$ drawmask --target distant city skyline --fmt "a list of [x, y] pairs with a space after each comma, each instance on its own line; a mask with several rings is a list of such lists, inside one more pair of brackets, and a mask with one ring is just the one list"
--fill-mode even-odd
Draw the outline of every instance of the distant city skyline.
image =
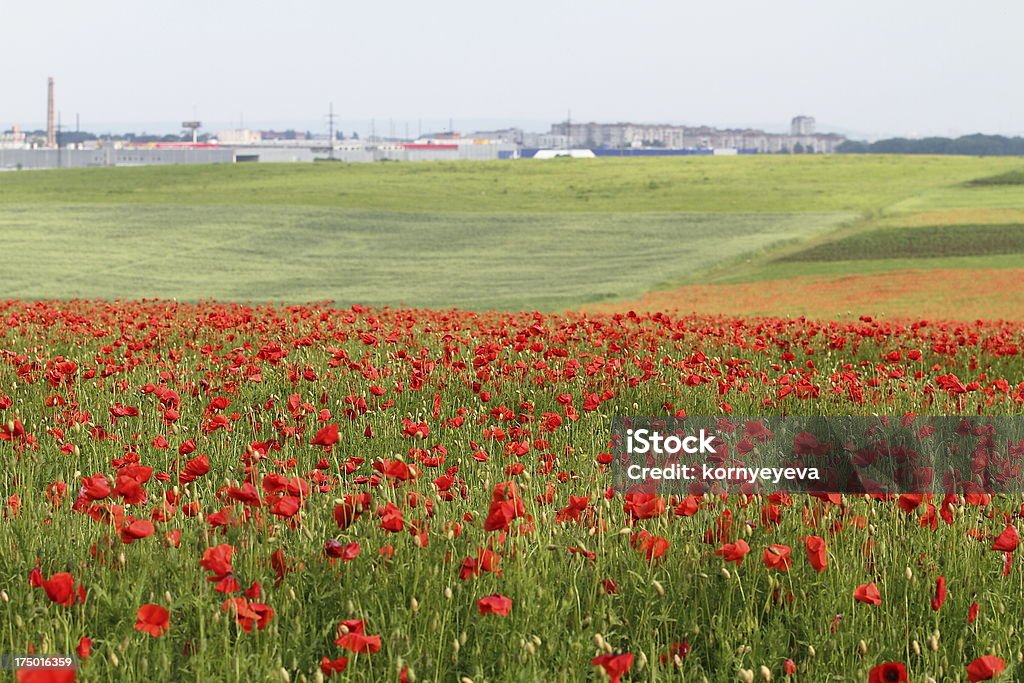
[[641, 0], [629, 4], [600, 0], [581, 5], [523, 0], [512, 8], [449, 0], [427, 7], [409, 2], [357, 6], [312, 0], [290, 12], [263, 0], [145, 4], [114, 0], [72, 4], [47, 0], [4, 7], [6, 33], [0, 44], [0, 129], [45, 127], [46, 77], [56, 80], [56, 107], [68, 131], [79, 114], [83, 131], [176, 133], [182, 120], [197, 117], [209, 132], [226, 127], [290, 127], [325, 132], [327, 107], [333, 101], [341, 130], [366, 135], [373, 118], [379, 135], [388, 135], [392, 119], [399, 137], [422, 120], [422, 131], [444, 129], [453, 117], [456, 130], [514, 127], [540, 131], [571, 114], [575, 121], [662, 123], [785, 130], [793, 115], [815, 116], [819, 130], [860, 138], [987, 133], [1024, 134], [1024, 91], [1015, 87], [1024, 68], [1024, 53], [1016, 49], [1018, 27], [1024, 24], [1024, 4], [993, 0], [969, 8], [952, 0], [923, 0], [816, 3], [805, 0], [709, 2], [702, 6]]

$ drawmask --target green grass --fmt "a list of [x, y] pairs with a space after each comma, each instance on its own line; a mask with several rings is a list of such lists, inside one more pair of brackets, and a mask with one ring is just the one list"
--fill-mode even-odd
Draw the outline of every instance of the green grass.
[[980, 178], [972, 180], [967, 183], [968, 186], [990, 186], [994, 185], [999, 186], [1012, 185], [1010, 186], [1024, 185], [1024, 170], [1015, 170], [1009, 172], [997, 175]]
[[753, 279], [765, 277], [779, 256], [923, 212], [964, 208], [1021, 208], [1024, 201], [1014, 186], [965, 187], [969, 180], [1009, 174], [1020, 168], [1016, 159], [945, 157], [849, 156], [562, 160], [553, 161], [300, 165], [230, 165], [84, 169], [0, 174], [0, 269], [5, 276], [0, 295], [29, 299], [79, 297], [163, 297], [193, 300], [208, 298], [253, 301], [320, 301], [443, 308], [559, 310], [602, 301], [631, 300], [652, 289], [735, 276], [740, 269]]
[[1017, 254], [1024, 254], [1024, 225], [964, 225], [960, 226], [934, 226], [915, 228], [887, 228], [862, 232], [840, 239], [823, 243], [782, 257], [779, 261], [838, 261], [904, 258], [936, 258]]
[[5, 274], [3, 296], [25, 298], [65, 298], [168, 297], [182, 300], [311, 301], [440, 308], [560, 310], [586, 302], [635, 297], [652, 288], [744, 254], [826, 230], [845, 217], [841, 214], [776, 214], [600, 213], [436, 214], [289, 207], [145, 206], [8, 206], [0, 212], [0, 234], [5, 235], [0, 267]]
[[546, 161], [304, 165], [300, 164], [232, 165], [88, 169], [0, 174], [0, 204], [159, 204], [235, 206], [291, 206], [374, 209], [417, 212], [558, 212], [577, 211], [645, 212], [676, 211], [717, 212], [838, 212], [878, 210], [928, 190], [958, 185], [973, 178], [1004, 172], [1020, 166], [1015, 159], [948, 157], [840, 156], [557, 160]]
[[763, 281], [796, 277], [862, 274], [876, 274], [894, 271], [915, 270], [973, 269], [997, 268], [1021, 268], [1021, 256], [1017, 254], [929, 258], [854, 259], [831, 261], [788, 261], [776, 260], [770, 263], [755, 262], [747, 266], [724, 267], [716, 270], [709, 280], [718, 284], [730, 284]]

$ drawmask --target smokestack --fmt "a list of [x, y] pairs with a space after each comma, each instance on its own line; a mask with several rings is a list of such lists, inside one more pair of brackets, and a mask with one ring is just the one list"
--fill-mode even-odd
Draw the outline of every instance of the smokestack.
[[47, 118], [47, 148], [57, 148], [57, 141], [54, 116], [55, 107], [54, 96], [54, 80], [51, 76], [48, 80], [48, 95]]

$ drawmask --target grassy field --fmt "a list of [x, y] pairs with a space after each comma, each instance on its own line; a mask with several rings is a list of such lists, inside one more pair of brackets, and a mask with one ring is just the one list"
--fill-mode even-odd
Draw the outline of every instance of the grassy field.
[[[0, 174], [0, 269], [5, 275], [2, 295], [27, 299], [143, 297], [292, 302], [317, 301], [440, 308], [557, 310], [619, 302], [625, 307], [637, 304], [648, 291], [664, 291], [659, 302], [686, 310], [686, 295], [671, 296], [672, 287], [941, 268], [1012, 268], [1019, 265], [1019, 232], [1004, 226], [1024, 224], [1024, 193], [1016, 182], [1021, 166], [1016, 159], [946, 157], [814, 156], [805, 157], [561, 160], [546, 162], [213, 166], [92, 169]], [[827, 306], [814, 314], [841, 314]], [[797, 313], [781, 304], [775, 313]]]

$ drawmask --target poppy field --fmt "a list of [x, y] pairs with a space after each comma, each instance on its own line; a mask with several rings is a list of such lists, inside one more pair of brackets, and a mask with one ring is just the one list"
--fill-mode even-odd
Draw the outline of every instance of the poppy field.
[[1018, 415], [1024, 412], [1023, 324], [792, 319], [621, 313], [480, 313], [415, 309], [130, 301], [22, 302], [0, 302], [0, 504], [0, 653], [77, 655], [78, 672], [18, 671], [18, 681], [257, 680], [303, 681], [954, 681], [1015, 680], [1020, 676], [1024, 575], [1017, 556], [1024, 496], [975, 493], [929, 496], [686, 495], [624, 494], [609, 490], [609, 424], [613, 415]]

